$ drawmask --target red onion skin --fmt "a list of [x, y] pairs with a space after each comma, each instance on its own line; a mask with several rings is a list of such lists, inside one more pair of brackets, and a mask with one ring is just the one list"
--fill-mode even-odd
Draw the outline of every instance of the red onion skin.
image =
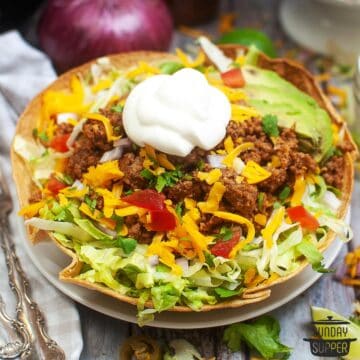
[[57, 69], [61, 72], [101, 56], [122, 52], [140, 50], [148, 50], [163, 51], [168, 49], [171, 41], [173, 25], [171, 17], [167, 7], [162, 0], [50, 0], [43, 12], [38, 27], [39, 42], [42, 48], [53, 61]]

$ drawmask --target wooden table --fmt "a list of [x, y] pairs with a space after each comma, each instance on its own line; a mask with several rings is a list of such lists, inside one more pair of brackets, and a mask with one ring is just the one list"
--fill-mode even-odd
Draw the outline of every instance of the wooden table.
[[[147, 327], [140, 329], [137, 325], [113, 319], [78, 304], [81, 319], [84, 342], [84, 349], [81, 356], [82, 360], [106, 360], [119, 358], [119, 348], [123, 341], [130, 335], [144, 333], [160, 340], [167, 340], [177, 338], [185, 338], [195, 345], [203, 356], [208, 357], [216, 356], [217, 359], [250, 359], [247, 351], [231, 354], [222, 343], [223, 327], [200, 330], [176, 330], [160, 329]], [[313, 335], [313, 330], [311, 326], [310, 305], [329, 308], [345, 316], [349, 316], [352, 311], [352, 304], [357, 296], [353, 288], [344, 286], [333, 280], [333, 275], [324, 275], [318, 282], [294, 300], [271, 313], [281, 322], [281, 338], [283, 342], [294, 349], [291, 359], [302, 360], [317, 359], [310, 354], [309, 344], [302, 339]], [[277, 19], [279, 0], [266, 0], [230, 1], [222, 3], [222, 11], [236, 10], [238, 15], [237, 26], [256, 26], [264, 29], [274, 38], [282, 40], [287, 46], [292, 45], [290, 41], [282, 32]], [[360, 181], [355, 186], [352, 208], [352, 224], [355, 234], [360, 234]], [[343, 261], [344, 256], [348, 250], [360, 245], [360, 238], [355, 235], [355, 239], [349, 244], [344, 245], [334, 264], [335, 267]], [[189, 39], [176, 32], [172, 47], [182, 47]], [[206, 31], [215, 34], [217, 27], [217, 22], [200, 27]]]

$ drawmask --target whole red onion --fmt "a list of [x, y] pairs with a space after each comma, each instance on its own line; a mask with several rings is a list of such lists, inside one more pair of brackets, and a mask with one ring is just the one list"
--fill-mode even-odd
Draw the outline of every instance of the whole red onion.
[[44, 10], [39, 23], [38, 32], [41, 47], [50, 57], [60, 72], [98, 57], [114, 53], [136, 50], [166, 50], [169, 46], [171, 39], [173, 26], [171, 17], [167, 7], [162, 0], [50, 0]]

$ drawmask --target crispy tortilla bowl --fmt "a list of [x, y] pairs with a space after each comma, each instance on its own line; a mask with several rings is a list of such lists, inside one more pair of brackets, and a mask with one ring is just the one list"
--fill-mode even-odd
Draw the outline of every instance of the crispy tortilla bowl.
[[[337, 113], [332, 105], [320, 88], [311, 74], [298, 64], [286, 59], [270, 59], [264, 55], [260, 55], [258, 65], [259, 67], [272, 70], [304, 92], [314, 98], [320, 106], [328, 112], [333, 123], [343, 126], [343, 121]], [[27, 234], [33, 243], [51, 238], [58, 248], [72, 259], [71, 263], [59, 273], [59, 278], [63, 281], [76, 284], [105, 294], [127, 303], [135, 305], [139, 302], [137, 298], [122, 295], [102, 285], [83, 280], [74, 279], [80, 272], [83, 264], [78, 258], [75, 252], [65, 247], [46, 231], [27, 226]], [[88, 71], [93, 61], [71, 70], [62, 75], [46, 89], [32, 100], [20, 117], [17, 128], [16, 133], [27, 139], [31, 139], [33, 130], [36, 126], [37, 120], [41, 116], [42, 95], [48, 90], [67, 90], [72, 76], [79, 73], [84, 74]], [[262, 301], [270, 296], [272, 286], [289, 280], [302, 271], [308, 265], [308, 261], [304, 258], [297, 269], [285, 277], [271, 277], [254, 287], [245, 289], [241, 295], [233, 297], [229, 300], [220, 302], [214, 305], [204, 305], [200, 311], [206, 311], [229, 308], [235, 308]], [[12, 146], [11, 153], [13, 176], [17, 190], [21, 208], [29, 204], [29, 199], [34, 188], [30, 173], [24, 161], [17, 155]], [[176, 59], [174, 55], [166, 53], [148, 52], [135, 52], [131, 53], [114, 55], [109, 56], [110, 62], [120, 69], [124, 69], [134, 66], [140, 61], [152, 62], [169, 61]], [[345, 167], [341, 204], [338, 213], [338, 218], [344, 218], [349, 208], [353, 186], [354, 160], [358, 154], [354, 151], [346, 154]], [[334, 241], [336, 236], [334, 232], [330, 231], [318, 250], [323, 251]], [[227, 56], [235, 58], [238, 50], [243, 48], [229, 45], [221, 47]], [[189, 312], [194, 310], [186, 306], [175, 306], [167, 311]], [[344, 135], [348, 141], [354, 143], [347, 128]], [[152, 301], [147, 301], [145, 306], [152, 308]]]

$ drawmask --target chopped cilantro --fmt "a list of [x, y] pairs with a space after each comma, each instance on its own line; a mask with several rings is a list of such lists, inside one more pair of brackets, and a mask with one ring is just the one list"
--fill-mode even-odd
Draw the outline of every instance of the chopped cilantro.
[[58, 180], [65, 184], [70, 186], [70, 184], [71, 186], [74, 182], [73, 178], [70, 175], [64, 174], [58, 174], [56, 177]]
[[92, 199], [87, 195], [85, 195], [84, 200], [84, 202], [88, 205], [90, 209], [94, 211], [96, 207], [97, 203], [96, 199]]
[[118, 236], [116, 239], [119, 247], [121, 247], [126, 255], [130, 254], [133, 250], [134, 251], [137, 245], [137, 241], [135, 239], [126, 237]]
[[275, 203], [274, 201], [273, 208], [276, 209], [277, 209], [281, 207], [282, 206], [280, 202], [276, 201]]
[[278, 196], [278, 197], [281, 202], [283, 202], [287, 199], [291, 192], [291, 191], [290, 187], [286, 185], [282, 190]]
[[180, 220], [182, 216], [184, 211], [183, 207], [183, 203], [181, 200], [180, 202], [176, 204], [175, 211], [177, 215], [179, 218]]
[[264, 116], [262, 120], [262, 127], [264, 132], [269, 136], [279, 136], [279, 131], [277, 123], [278, 123], [278, 119], [276, 115], [268, 114]]
[[122, 229], [124, 221], [123, 217], [119, 216], [115, 214], [113, 214], [111, 218], [113, 220], [116, 222], [115, 231], [118, 232]]
[[112, 112], [121, 113], [123, 112], [123, 106], [119, 104], [112, 106], [111, 109]]
[[126, 195], [131, 195], [134, 191], [131, 189], [128, 190], [123, 193]]
[[44, 142], [48, 142], [49, 140], [48, 136], [47, 136], [46, 132], [42, 131], [43, 132], [38, 132], [40, 131], [36, 128], [35, 127], [32, 131], [32, 134], [34, 138], [38, 138]]
[[72, 222], [73, 221], [73, 217], [71, 213], [67, 208], [63, 208], [57, 215], [55, 215], [54, 219], [55, 221], [59, 221]]
[[159, 192], [160, 192], [166, 187], [172, 186], [176, 184], [184, 175], [184, 173], [179, 169], [172, 170], [170, 171], [166, 171], [163, 173], [157, 176], [153, 174], [150, 170], [146, 169], [145, 169], [141, 171], [141, 176], [149, 181], [149, 187], [153, 187]]
[[261, 191], [258, 195], [257, 202], [259, 210], [262, 210], [265, 197], [265, 194], [262, 192]]
[[213, 267], [215, 265], [213, 259], [214, 261], [215, 256], [213, 254], [206, 252], [205, 253], [205, 262], [211, 267]]
[[200, 171], [202, 171], [203, 170], [205, 166], [205, 162], [201, 159], [201, 161], [200, 159], [196, 165], [196, 168]]
[[214, 237], [222, 239], [223, 241], [227, 241], [231, 239], [233, 235], [232, 230], [229, 228], [225, 226], [222, 226], [219, 233]]
[[215, 293], [221, 298], [227, 298], [232, 297], [238, 295], [242, 292], [242, 289], [234, 290], [230, 290], [225, 288], [219, 287], [218, 287], [214, 289]]

